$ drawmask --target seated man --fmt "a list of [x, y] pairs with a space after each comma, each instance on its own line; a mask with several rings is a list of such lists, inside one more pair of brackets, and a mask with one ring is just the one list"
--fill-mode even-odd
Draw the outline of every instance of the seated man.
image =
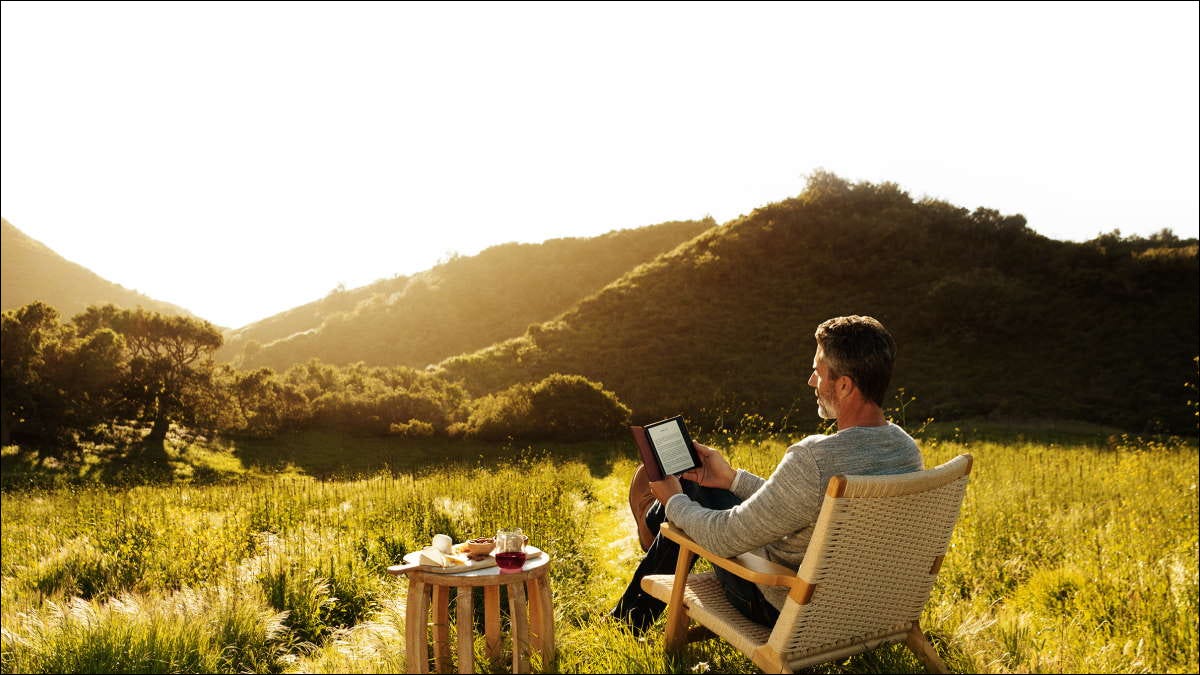
[[[790, 447], [767, 480], [743, 470], [735, 470], [718, 451], [696, 443], [702, 466], [679, 477], [669, 476], [658, 482], [647, 482], [641, 466], [635, 474], [629, 497], [646, 555], [612, 614], [642, 631], [662, 613], [665, 604], [641, 590], [640, 582], [645, 575], [673, 573], [679, 546], [657, 533], [664, 518], [682, 529], [702, 546], [725, 558], [753, 551], [775, 562], [797, 570], [805, 552], [830, 478], [836, 474], [873, 475], [904, 473], [923, 469], [917, 443], [902, 429], [886, 420], [881, 404], [891, 378], [896, 344], [888, 331], [872, 317], [848, 316], [826, 320], [816, 329], [816, 350], [808, 385], [814, 388], [820, 417], [838, 421], [836, 434], [810, 436]], [[786, 589], [753, 584], [721, 568], [714, 568], [729, 601], [751, 620], [773, 626], [786, 598]]]

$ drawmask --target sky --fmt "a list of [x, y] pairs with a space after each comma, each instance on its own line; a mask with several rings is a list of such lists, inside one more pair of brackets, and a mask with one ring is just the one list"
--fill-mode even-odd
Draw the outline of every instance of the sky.
[[1200, 235], [1198, 3], [383, 3], [66, 3], [2, 2], [0, 50], [0, 206], [7, 221], [65, 257], [117, 283], [183, 307], [220, 326], [235, 328], [322, 297], [340, 284], [348, 288], [427, 269], [453, 253], [470, 255], [497, 243], [578, 236], [712, 215], [720, 224], [801, 192], [810, 173], [823, 168], [851, 181], [894, 182], [913, 196], [1025, 215], [1030, 228], [1051, 238], [1082, 241], [1113, 230], [1145, 236], [1169, 227], [1182, 238]]

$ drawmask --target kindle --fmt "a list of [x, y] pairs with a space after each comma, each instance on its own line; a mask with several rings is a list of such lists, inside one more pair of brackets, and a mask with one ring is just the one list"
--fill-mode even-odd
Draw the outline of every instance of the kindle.
[[638, 448], [650, 482], [658, 481], [669, 475], [678, 475], [701, 466], [701, 461], [681, 416], [677, 416], [643, 426], [630, 426], [631, 431]]

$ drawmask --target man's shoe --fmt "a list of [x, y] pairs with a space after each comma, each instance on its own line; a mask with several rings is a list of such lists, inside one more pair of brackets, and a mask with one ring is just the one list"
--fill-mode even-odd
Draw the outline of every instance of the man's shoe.
[[631, 483], [629, 495], [630, 506], [637, 528], [640, 545], [644, 551], [648, 551], [655, 538], [655, 534], [651, 532], [646, 523], [646, 516], [649, 509], [656, 499], [650, 489], [644, 466], [639, 466], [634, 473]]

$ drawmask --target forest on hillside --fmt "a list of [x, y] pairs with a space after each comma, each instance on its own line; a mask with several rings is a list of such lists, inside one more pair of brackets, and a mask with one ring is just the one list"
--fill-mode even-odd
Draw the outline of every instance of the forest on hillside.
[[383, 280], [359, 289], [337, 289], [323, 299], [231, 332], [216, 358], [242, 368], [270, 367], [280, 371], [313, 358], [339, 366], [359, 362], [374, 366], [400, 365], [421, 368], [453, 355], [470, 352], [523, 333], [529, 325], [554, 318], [631, 269], [716, 226], [712, 218], [696, 221], [680, 221], [611, 232], [597, 237], [553, 239], [539, 244], [510, 243], [491, 247], [474, 256], [455, 256], [422, 273]]
[[1080, 244], [1052, 240], [1030, 231], [1023, 217], [981, 208], [971, 211], [939, 200], [915, 200], [894, 184], [850, 183], [829, 173], [817, 173], [800, 196], [769, 205], [701, 236], [592, 295], [558, 320], [531, 327], [524, 336], [440, 363], [440, 371], [476, 396], [558, 372], [582, 374], [615, 393], [641, 421], [682, 413], [702, 420], [756, 414], [785, 425], [810, 412], [811, 394], [805, 385], [814, 349], [813, 330], [823, 319], [844, 314], [872, 314], [891, 329], [900, 347], [892, 389], [905, 388], [910, 415], [948, 420], [981, 415], [999, 419], [1072, 419], [1112, 425], [1131, 430], [1195, 431], [1194, 388], [1200, 312], [1200, 266], [1196, 240], [1180, 240], [1167, 229], [1146, 239], [1112, 232]]

